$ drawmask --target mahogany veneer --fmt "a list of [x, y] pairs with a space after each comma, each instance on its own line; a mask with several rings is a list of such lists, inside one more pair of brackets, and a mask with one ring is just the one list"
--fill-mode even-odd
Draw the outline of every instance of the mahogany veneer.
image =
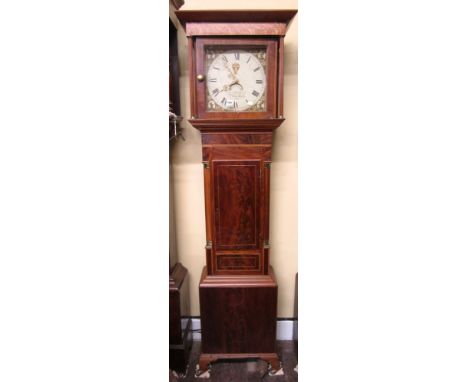
[[234, 23], [276, 23], [280, 23], [286, 26], [296, 14], [297, 10], [286, 9], [282, 10], [273, 10], [269, 9], [259, 10], [238, 10], [189, 10], [177, 11], [176, 14], [180, 22], [185, 26], [189, 23], [199, 23], [206, 24], [211, 22]]
[[202, 347], [202, 352], [199, 363], [200, 369], [205, 370], [210, 362], [220, 359], [255, 358], [265, 359], [275, 371], [280, 368], [278, 355], [276, 353], [276, 323], [277, 301], [277, 285], [274, 274], [273, 269], [269, 266], [269, 274], [259, 276], [209, 276], [205, 267], [202, 273], [200, 284], [201, 325], [203, 338]]
[[272, 139], [272, 132], [242, 133], [208, 133], [202, 132], [202, 146], [205, 180], [205, 202], [207, 237], [206, 255], [207, 259], [207, 271], [209, 275], [236, 274], [243, 275], [268, 274], [269, 238], [269, 187]]

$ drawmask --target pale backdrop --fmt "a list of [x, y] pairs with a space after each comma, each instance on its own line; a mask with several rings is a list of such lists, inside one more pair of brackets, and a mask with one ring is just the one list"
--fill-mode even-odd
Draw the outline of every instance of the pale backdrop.
[[[288, 318], [293, 317], [294, 311], [295, 277], [297, 270], [297, 99], [298, 92], [297, 71], [297, 15], [291, 24], [285, 39], [284, 114], [286, 120], [274, 134], [271, 175], [270, 234], [270, 261], [276, 273], [278, 285], [278, 317]], [[200, 132], [185, 121], [190, 115], [187, 51], [187, 40], [181, 27], [176, 23], [179, 27], [178, 40], [179, 46], [181, 107], [185, 141], [179, 140], [172, 145], [171, 154], [172, 189], [174, 200], [173, 211], [174, 223], [171, 238], [171, 248], [177, 251], [178, 260], [188, 269], [191, 299], [191, 316], [199, 316], [199, 306], [198, 285], [202, 269], [205, 264], [205, 236], [203, 174]], [[183, 9], [297, 9], [297, 0], [226, 0], [222, 1], [206, 0], [186, 0]]]

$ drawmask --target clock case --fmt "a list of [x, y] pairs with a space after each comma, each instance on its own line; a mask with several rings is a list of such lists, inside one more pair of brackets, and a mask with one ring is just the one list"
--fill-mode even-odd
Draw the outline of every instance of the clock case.
[[[297, 10], [225, 10], [221, 11], [177, 11], [176, 15], [185, 29], [188, 40], [188, 50], [191, 116], [189, 122], [201, 132], [204, 179], [206, 236], [206, 265], [203, 269], [199, 286], [202, 339], [202, 349], [199, 361], [199, 375], [207, 372], [210, 363], [220, 359], [259, 358], [268, 361], [272, 374], [281, 368], [276, 348], [277, 284], [273, 269], [269, 263], [269, 199], [271, 156], [274, 130], [284, 121], [283, 110], [284, 37], [289, 23]], [[239, 48], [258, 44], [267, 47], [267, 83], [266, 92], [267, 106], [265, 112], [206, 112], [206, 84], [196, 79], [199, 74], [206, 75], [204, 54], [206, 45], [220, 45]]]

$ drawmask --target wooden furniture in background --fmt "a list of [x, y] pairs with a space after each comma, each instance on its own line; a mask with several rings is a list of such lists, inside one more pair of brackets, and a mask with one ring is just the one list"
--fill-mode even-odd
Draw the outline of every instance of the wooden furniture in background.
[[219, 359], [260, 358], [268, 362], [272, 374], [281, 368], [276, 348], [277, 283], [269, 259], [269, 204], [270, 172], [273, 132], [283, 121], [283, 107], [284, 37], [289, 23], [297, 10], [264, 10], [182, 11], [175, 12], [185, 29], [188, 41], [191, 117], [189, 122], [201, 132], [205, 198], [206, 238], [206, 266], [203, 270], [199, 286], [202, 334], [202, 350], [199, 360], [198, 376], [209, 374], [209, 364]]
[[191, 321], [189, 317], [189, 296], [187, 276], [187, 269], [178, 262], [174, 267], [170, 275], [169, 286], [169, 368], [180, 374], [185, 374], [189, 360], [189, 354], [192, 343], [192, 330]]
[[[177, 255], [175, 245], [170, 245], [169, 262], [169, 368], [179, 374], [185, 374], [189, 359], [189, 354], [192, 342], [191, 320], [189, 316], [189, 298], [188, 273], [186, 268], [182, 264], [177, 261]], [[169, 108], [172, 113], [177, 116], [180, 115], [179, 78], [178, 46], [177, 41], [177, 30], [171, 19], [169, 19], [169, 99], [170, 103]], [[171, 242], [174, 242], [174, 211], [171, 170], [170, 173], [170, 187], [169, 192], [170, 198], [169, 202], [170, 214], [170, 228]], [[174, 118], [170, 114], [169, 129], [170, 150], [174, 143], [173, 138], [177, 137], [177, 131], [174, 127]], [[180, 7], [182, 1], [177, 1], [176, 8]], [[173, 0], [170, 6], [176, 3]], [[180, 121], [180, 117], [176, 121]]]

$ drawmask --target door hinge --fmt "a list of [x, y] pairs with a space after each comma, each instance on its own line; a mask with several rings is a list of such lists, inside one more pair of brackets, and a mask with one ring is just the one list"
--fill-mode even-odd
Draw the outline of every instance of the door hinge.
[[201, 162], [203, 163], [203, 167], [206, 168], [211, 168], [209, 167], [209, 163], [210, 162], [206, 161]]

